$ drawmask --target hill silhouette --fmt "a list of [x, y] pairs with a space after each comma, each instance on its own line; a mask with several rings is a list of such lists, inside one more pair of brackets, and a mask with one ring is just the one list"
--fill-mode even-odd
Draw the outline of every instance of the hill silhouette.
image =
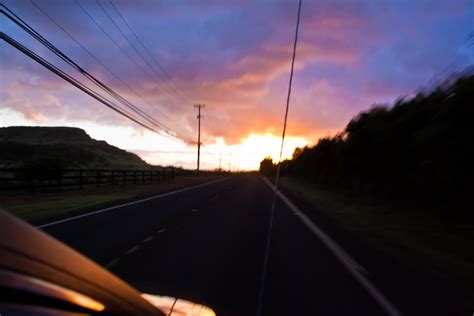
[[148, 168], [150, 166], [135, 154], [126, 151], [111, 145], [103, 141], [96, 140], [92, 138], [82, 129], [70, 127], [35, 127], [14, 126], [8, 127], [0, 128], [0, 166], [7, 167], [27, 167], [31, 165], [44, 164], [52, 164], [66, 168]]

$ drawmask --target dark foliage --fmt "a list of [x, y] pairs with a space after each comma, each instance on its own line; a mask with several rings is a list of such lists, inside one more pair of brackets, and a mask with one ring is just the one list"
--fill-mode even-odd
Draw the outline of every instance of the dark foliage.
[[372, 194], [395, 201], [412, 202], [425, 205], [452, 206], [464, 210], [473, 202], [469, 199], [474, 173], [474, 126], [472, 122], [474, 115], [474, 75], [456, 80], [450, 87], [439, 88], [426, 95], [420, 94], [409, 100], [399, 99], [393, 107], [378, 106], [353, 118], [342, 133], [332, 138], [323, 138], [314, 146], [295, 150], [289, 169], [291, 174], [305, 179], [322, 186]]
[[274, 175], [276, 172], [276, 166], [273, 162], [272, 158], [270, 157], [265, 157], [260, 163], [260, 173], [261, 173], [268, 176], [270, 175]]
[[26, 167], [34, 162], [39, 165], [42, 160], [44, 167], [57, 165], [59, 160], [62, 167], [67, 168], [146, 168], [150, 166], [134, 154], [110, 145], [103, 141], [97, 141], [86, 134], [84, 130], [78, 128], [62, 127], [20, 127], [12, 127], [0, 128], [0, 166], [15, 167]]
[[62, 175], [63, 170], [66, 166], [66, 162], [59, 156], [52, 155], [50, 156], [39, 156], [29, 159], [21, 164], [21, 169], [18, 176], [23, 177], [28, 180], [31, 181], [35, 179], [40, 181], [49, 180], [53, 180], [60, 179]]

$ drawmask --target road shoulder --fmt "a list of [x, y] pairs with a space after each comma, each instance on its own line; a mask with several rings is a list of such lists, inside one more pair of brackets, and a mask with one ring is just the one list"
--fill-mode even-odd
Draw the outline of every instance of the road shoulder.
[[120, 205], [185, 188], [194, 186], [220, 179], [225, 177], [216, 175], [214, 176], [190, 177], [177, 178], [175, 181], [163, 182], [159, 184], [105, 186], [100, 188], [90, 188], [82, 190], [78, 190], [49, 193], [40, 193], [32, 195], [20, 194], [16, 196], [10, 196], [3, 199], [0, 206], [10, 212], [36, 226], [40, 226], [49, 223], [71, 217], [77, 216]]
[[441, 280], [437, 275], [414, 262], [406, 262], [406, 258], [399, 258], [390, 251], [394, 246], [387, 241], [382, 239], [375, 243], [368, 235], [358, 232], [356, 233], [347, 229], [337, 217], [329, 215], [327, 211], [322, 209], [312, 201], [298, 193], [295, 189], [285, 185], [284, 180], [281, 190], [306, 215], [345, 249], [350, 250], [350, 255], [368, 271], [368, 278], [375, 284], [406, 314], [457, 315], [464, 315], [469, 309], [459, 290]]

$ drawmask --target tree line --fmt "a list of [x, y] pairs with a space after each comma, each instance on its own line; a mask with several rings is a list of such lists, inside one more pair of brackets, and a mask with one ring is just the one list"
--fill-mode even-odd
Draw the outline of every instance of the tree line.
[[[348, 123], [344, 130], [335, 136], [322, 138], [315, 145], [296, 149], [291, 160], [282, 162], [282, 174], [300, 178], [324, 187], [371, 194], [395, 201], [410, 202], [422, 205], [455, 206], [457, 210], [467, 210], [472, 203], [469, 198], [472, 194], [474, 169], [474, 75], [467, 75], [440, 86], [428, 93], [420, 93], [409, 99], [400, 98], [393, 106], [379, 105], [359, 114]], [[274, 174], [276, 166], [268, 157], [260, 163], [260, 171], [265, 174]]]

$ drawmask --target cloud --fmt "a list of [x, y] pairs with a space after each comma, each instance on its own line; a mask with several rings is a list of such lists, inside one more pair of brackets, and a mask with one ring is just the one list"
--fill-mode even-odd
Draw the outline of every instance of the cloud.
[[[185, 136], [195, 135], [197, 124], [194, 103], [207, 103], [203, 113], [203, 139], [206, 144], [222, 137], [227, 144], [238, 144], [250, 134], [280, 133], [286, 97], [296, 14], [295, 2], [289, 1], [212, 1], [134, 2], [121, 0], [113, 1], [158, 61], [173, 76], [173, 82], [155, 77], [151, 69], [160, 72], [159, 68], [115, 15], [116, 20], [146, 59], [145, 64], [99, 9], [94, 1], [80, 1], [120, 45], [148, 74], [142, 72], [86, 17], [78, 7], [38, 0], [41, 6], [58, 21], [101, 61], [138, 93], [139, 98], [45, 18], [29, 3], [8, 3], [63, 50], [91, 72], [145, 110]], [[406, 3], [394, 5], [389, 2], [369, 1], [315, 1], [304, 3], [296, 62], [296, 68], [289, 127], [289, 133], [314, 139], [326, 133], [334, 133], [345, 125], [352, 115], [380, 99], [386, 100], [408, 92], [431, 78], [435, 72], [446, 65], [450, 56], [457, 55], [461, 66], [473, 61], [459, 50], [459, 42], [471, 25], [466, 8], [468, 1], [452, 3], [447, 1]], [[133, 126], [139, 134], [142, 130], [29, 61], [1, 43], [0, 57], [2, 97], [0, 106], [19, 112], [31, 121], [40, 122], [53, 118], [71, 121], [90, 121], [119, 126]], [[48, 59], [53, 57], [9, 25], [9, 34], [25, 40], [30, 48], [41, 51]], [[174, 87], [178, 87], [190, 98], [183, 98]], [[106, 9], [113, 13], [107, 3]]]
[[39, 99], [37, 99], [33, 102], [29, 99], [22, 97], [16, 97], [8, 95], [0, 100], [0, 109], [9, 109], [13, 110], [18, 113], [22, 114], [24, 118], [31, 122], [39, 124], [47, 122], [47, 116], [44, 114], [47, 112], [63, 112], [64, 108], [61, 105], [56, 97], [52, 95], [47, 95], [43, 96]]

